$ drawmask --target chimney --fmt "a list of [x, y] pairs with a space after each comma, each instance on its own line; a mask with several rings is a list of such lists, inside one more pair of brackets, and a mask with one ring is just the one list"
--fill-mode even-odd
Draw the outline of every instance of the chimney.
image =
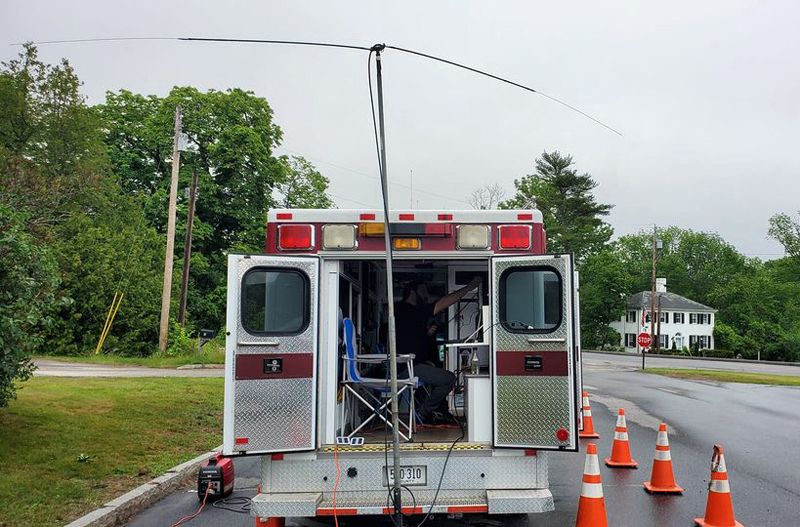
[[667, 279], [665, 278], [657, 278], [656, 281], [656, 292], [659, 293], [666, 293], [667, 289], [666, 285]]

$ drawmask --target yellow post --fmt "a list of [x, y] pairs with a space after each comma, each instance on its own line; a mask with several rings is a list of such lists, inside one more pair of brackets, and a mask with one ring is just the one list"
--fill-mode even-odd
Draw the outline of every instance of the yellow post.
[[124, 292], [119, 294], [119, 298], [117, 302], [113, 312], [101, 340], [98, 350], [102, 347], [107, 336], [110, 331], [111, 326], [121, 303], [122, 299], [124, 296]]
[[115, 292], [115, 294], [104, 324], [95, 352], [95, 355], [99, 354], [109, 322], [111, 318], [115, 305], [117, 298], [118, 292]]

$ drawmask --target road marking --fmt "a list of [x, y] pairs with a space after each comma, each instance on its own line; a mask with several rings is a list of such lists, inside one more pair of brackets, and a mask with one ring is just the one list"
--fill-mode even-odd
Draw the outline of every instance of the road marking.
[[591, 385], [584, 384], [583, 387], [584, 389], [591, 390], [598, 390], [598, 388], [594, 386], [589, 386]]

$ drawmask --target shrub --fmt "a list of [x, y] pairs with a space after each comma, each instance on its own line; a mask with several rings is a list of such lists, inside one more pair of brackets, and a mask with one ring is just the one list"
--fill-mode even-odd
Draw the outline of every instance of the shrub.
[[701, 353], [703, 357], [720, 358], [735, 358], [735, 352], [729, 350], [719, 349], [702, 349]]

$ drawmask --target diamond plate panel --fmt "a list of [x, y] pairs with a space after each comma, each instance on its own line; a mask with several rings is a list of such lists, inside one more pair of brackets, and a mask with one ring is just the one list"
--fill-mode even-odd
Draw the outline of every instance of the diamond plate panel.
[[[347, 491], [340, 494], [337, 489], [337, 507], [387, 507], [388, 491]], [[441, 490], [436, 501], [437, 505], [442, 504], [468, 506], [466, 505], [486, 505], [486, 496], [484, 491], [455, 491]], [[430, 505], [433, 501], [435, 490], [416, 490], [412, 489], [415, 500], [406, 492], [403, 501], [403, 506], [414, 506], [415, 502], [417, 507]], [[333, 503], [332, 492], [324, 495], [319, 507], [332, 507]]]
[[314, 447], [313, 398], [315, 391], [314, 379], [310, 378], [298, 378], [294, 379], [242, 380], [236, 381], [234, 419], [234, 436], [248, 438], [248, 443], [235, 445], [236, 451], [289, 450], [310, 449]]
[[[546, 461], [541, 452], [536, 456], [509, 456], [495, 457], [471, 454], [458, 455], [455, 451], [448, 461], [441, 490], [462, 490], [466, 491], [515, 488], [529, 489], [542, 488], [547, 484]], [[262, 460], [262, 492], [332, 492], [336, 474], [336, 468], [332, 455], [318, 455], [316, 460], [285, 459], [273, 461]], [[347, 454], [339, 452], [340, 477], [338, 491], [371, 491], [383, 487], [383, 468], [386, 464], [384, 454]], [[402, 454], [401, 465], [427, 465], [428, 486], [416, 486], [412, 489], [415, 493], [419, 490], [435, 490], [442, 473], [446, 453], [427, 453], [423, 454]], [[354, 467], [358, 473], [355, 477], [346, 477], [347, 470]]]
[[[507, 331], [502, 324], [498, 324], [493, 331], [495, 338], [495, 352], [524, 350], [537, 351], [566, 351], [569, 338], [569, 324], [563, 323], [551, 333], [517, 333]], [[554, 258], [544, 262], [533, 261], [527, 264], [523, 263], [518, 260], [497, 260], [493, 261], [494, 269], [494, 275], [497, 281], [506, 269], [527, 265], [536, 266], [540, 265], [555, 268], [562, 277], [562, 281], [570, 278], [567, 274], [567, 258]], [[563, 291], [562, 298], [562, 312], [564, 321], [569, 320], [570, 313], [569, 306], [569, 291]], [[500, 287], [497, 283], [493, 293], [494, 319], [499, 321], [499, 293]], [[563, 343], [529, 343], [528, 338], [537, 336], [542, 338], [565, 339]]]
[[550, 491], [545, 489], [531, 490], [522, 489], [524, 490], [493, 490], [487, 491], [487, 497], [490, 514], [536, 513], [550, 512], [554, 510], [554, 502], [553, 497]]
[[[302, 334], [290, 336], [261, 336], [248, 333], [242, 326], [241, 316], [237, 316], [237, 336], [239, 340], [253, 343], [258, 342], [277, 342], [279, 346], [237, 346], [236, 354], [275, 353], [276, 349], [280, 349], [280, 353], [308, 353], [314, 351], [317, 332], [316, 327], [317, 294], [318, 282], [318, 260], [314, 258], [303, 259], [299, 258], [276, 258], [274, 262], [266, 263], [261, 259], [244, 259], [240, 261], [238, 272], [238, 283], [241, 284], [244, 276], [249, 270], [255, 267], [284, 267], [302, 270], [309, 277], [310, 295], [310, 304], [309, 325]], [[237, 306], [241, 306], [241, 287], [238, 287], [236, 298]]]
[[[315, 516], [317, 508], [322, 496], [318, 493], [288, 493], [286, 494], [259, 494], [252, 498], [250, 510], [252, 516], [263, 517], [302, 517]], [[338, 505], [338, 495], [337, 497], [337, 507]]]
[[570, 431], [570, 407], [573, 402], [571, 391], [571, 383], [568, 377], [544, 376], [498, 376], [496, 380], [497, 384], [496, 405], [497, 433], [497, 444], [510, 446], [523, 445], [539, 445], [545, 447], [569, 446], [569, 440], [562, 442], [556, 438], [555, 432], [560, 426]]

